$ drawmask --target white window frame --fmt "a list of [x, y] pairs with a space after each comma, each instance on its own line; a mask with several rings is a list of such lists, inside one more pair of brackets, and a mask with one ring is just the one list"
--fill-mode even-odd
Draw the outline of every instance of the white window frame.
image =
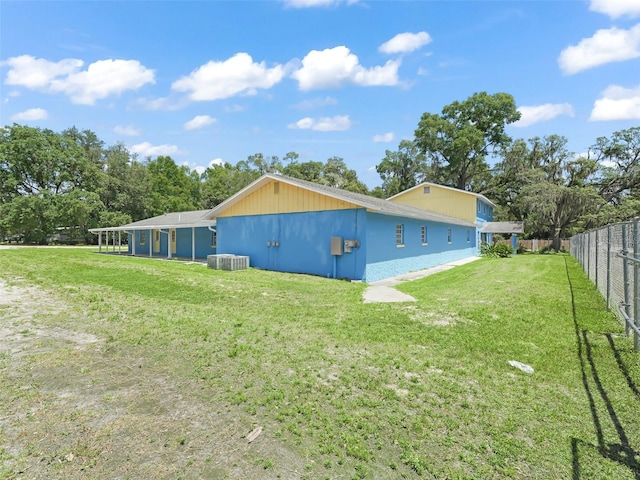
[[396, 224], [396, 245], [399, 249], [400, 248], [404, 247], [404, 224]]

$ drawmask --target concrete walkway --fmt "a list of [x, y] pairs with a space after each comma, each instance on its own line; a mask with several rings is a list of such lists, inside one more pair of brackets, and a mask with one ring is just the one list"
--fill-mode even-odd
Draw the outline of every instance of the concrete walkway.
[[363, 295], [364, 303], [380, 303], [403, 302], [412, 302], [417, 300], [414, 297], [398, 291], [394, 287], [404, 282], [415, 280], [465, 264], [480, 259], [479, 255], [458, 260], [445, 264], [417, 271], [411, 272], [397, 276], [369, 283]]

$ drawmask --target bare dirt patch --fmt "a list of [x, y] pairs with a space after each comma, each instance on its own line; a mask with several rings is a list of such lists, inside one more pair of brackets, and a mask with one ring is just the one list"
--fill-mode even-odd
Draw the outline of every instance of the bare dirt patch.
[[[158, 360], [157, 352], [112, 343], [91, 333], [91, 321], [50, 292], [17, 281], [10, 284], [0, 278], [0, 478], [22, 479], [163, 478], [292, 478], [304, 478], [305, 458], [286, 448], [259, 419], [222, 403], [210, 401], [222, 393], [210, 390], [196, 379], [179, 375], [174, 367]], [[264, 431], [249, 443], [247, 435], [259, 425]]]

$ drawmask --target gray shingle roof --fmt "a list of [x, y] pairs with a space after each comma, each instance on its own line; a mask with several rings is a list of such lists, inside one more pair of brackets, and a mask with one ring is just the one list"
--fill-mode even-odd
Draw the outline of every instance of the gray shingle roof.
[[362, 194], [281, 175], [265, 174], [251, 184], [210, 211], [208, 217], [213, 219], [225, 210], [241, 200], [246, 194], [256, 190], [271, 180], [279, 181], [354, 204], [380, 214], [393, 216], [413, 218], [423, 220], [471, 227], [475, 228], [475, 224], [445, 215], [417, 208]]
[[198, 211], [175, 212], [161, 215], [117, 227], [110, 227], [90, 229], [90, 231], [96, 233], [100, 231], [119, 231], [168, 228], [182, 228], [206, 226], [214, 225], [215, 221], [211, 220], [207, 215], [211, 210], [196, 210]]
[[483, 225], [481, 232], [484, 233], [498, 233], [513, 234], [524, 233], [523, 222], [508, 221], [506, 222], [488, 222]]

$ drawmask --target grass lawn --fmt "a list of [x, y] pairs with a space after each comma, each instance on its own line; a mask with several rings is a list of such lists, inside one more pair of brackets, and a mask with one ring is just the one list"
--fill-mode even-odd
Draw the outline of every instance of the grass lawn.
[[[445, 478], [640, 479], [640, 354], [634, 354], [630, 340], [571, 256], [560, 255], [522, 255], [509, 259], [484, 259], [397, 287], [418, 301], [404, 304], [362, 304], [363, 284], [255, 270], [227, 272], [181, 262], [98, 255], [85, 249], [20, 248], [0, 250], [0, 478], [54, 478], [77, 479], [127, 478], [334, 479]], [[534, 367], [531, 375], [509, 365], [511, 359]]]

